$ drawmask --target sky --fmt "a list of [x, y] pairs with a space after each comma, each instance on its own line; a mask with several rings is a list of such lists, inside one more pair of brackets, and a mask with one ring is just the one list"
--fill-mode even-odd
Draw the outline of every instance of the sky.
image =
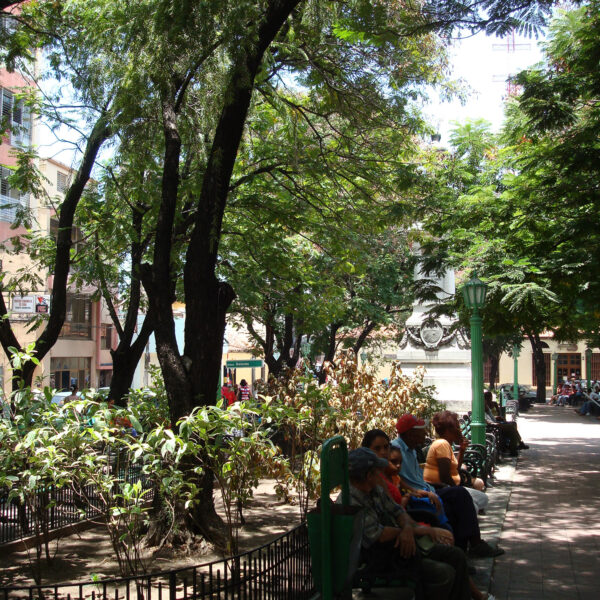
[[499, 131], [503, 121], [503, 102], [507, 92], [507, 76], [541, 61], [541, 52], [536, 39], [510, 35], [504, 38], [490, 37], [481, 34], [456, 42], [450, 50], [450, 61], [453, 67], [452, 77], [464, 81], [472, 92], [463, 106], [458, 100], [451, 103], [434, 100], [425, 110], [431, 122], [442, 136], [441, 145], [447, 142], [452, 121], [464, 122], [468, 118], [483, 118], [491, 122], [494, 131]]

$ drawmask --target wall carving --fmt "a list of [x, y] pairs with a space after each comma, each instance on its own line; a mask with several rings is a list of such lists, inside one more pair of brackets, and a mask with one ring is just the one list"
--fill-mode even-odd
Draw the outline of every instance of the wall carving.
[[423, 348], [427, 350], [433, 350], [456, 343], [459, 349], [466, 349], [470, 348], [470, 343], [464, 332], [460, 329], [452, 330], [450, 326], [445, 326], [435, 319], [423, 322], [420, 326], [407, 326], [400, 344], [400, 348], [404, 349], [409, 343], [413, 346], [419, 348]]

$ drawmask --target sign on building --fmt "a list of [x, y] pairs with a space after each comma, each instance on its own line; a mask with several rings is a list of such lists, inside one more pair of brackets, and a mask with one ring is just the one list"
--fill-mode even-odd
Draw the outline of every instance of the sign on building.
[[12, 301], [12, 312], [19, 314], [35, 314], [33, 313], [45, 314], [49, 314], [50, 295], [39, 294], [41, 295], [13, 296]]
[[226, 360], [226, 366], [228, 369], [243, 368], [262, 368], [264, 364], [262, 359], [244, 359], [240, 360]]

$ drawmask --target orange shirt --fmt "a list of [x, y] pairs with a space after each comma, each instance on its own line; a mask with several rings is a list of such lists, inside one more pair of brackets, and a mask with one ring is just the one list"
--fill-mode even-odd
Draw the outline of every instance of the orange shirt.
[[437, 460], [439, 458], [445, 458], [451, 460], [450, 469], [450, 473], [456, 485], [460, 485], [460, 476], [458, 472], [458, 462], [448, 441], [444, 439], [437, 439], [431, 445], [429, 449], [423, 474], [425, 481], [432, 484], [441, 484]]

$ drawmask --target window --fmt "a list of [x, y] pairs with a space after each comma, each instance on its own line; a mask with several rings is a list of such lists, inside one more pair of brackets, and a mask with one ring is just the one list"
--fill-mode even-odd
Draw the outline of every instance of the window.
[[89, 296], [85, 296], [67, 295], [66, 317], [65, 322], [61, 331], [60, 337], [64, 338], [79, 339], [91, 339], [91, 325], [92, 319], [91, 300]]
[[29, 208], [29, 194], [22, 194], [17, 190], [12, 188], [9, 183], [9, 179], [12, 174], [12, 170], [5, 167], [0, 167], [0, 220], [11, 223], [15, 221], [17, 216], [17, 211], [21, 211]]
[[563, 381], [572, 377], [579, 379], [581, 376], [581, 353], [558, 353], [557, 368], [558, 381]]
[[2, 120], [10, 131], [11, 137], [10, 141], [11, 145], [30, 146], [31, 122], [31, 113], [29, 107], [25, 105], [24, 101], [16, 99], [13, 93], [5, 89], [0, 89], [1, 103], [0, 102]]
[[57, 172], [57, 190], [58, 192], [63, 193], [67, 190], [68, 186], [68, 179], [67, 175], [61, 172]]
[[[551, 363], [551, 355], [548, 353], [544, 353], [545, 371], [545, 386], [548, 387], [552, 386], [551, 379], [552, 374]], [[533, 371], [532, 383], [535, 388], [537, 385], [537, 378], [535, 368], [535, 360], [532, 354], [532, 373]]]
[[91, 357], [51, 357], [51, 385], [57, 389], [62, 390], [69, 389], [72, 385], [76, 385], [81, 389], [89, 387], [90, 383], [91, 365]]
[[101, 349], [106, 350], [110, 350], [112, 346], [112, 332], [113, 328], [111, 324], [102, 324], [101, 329]]
[[592, 353], [591, 370], [591, 378], [594, 380], [600, 380], [600, 353]]
[[[81, 250], [82, 239], [83, 239], [82, 233], [80, 228], [73, 226], [71, 231], [72, 239], [72, 243], [73, 247], [77, 252]], [[58, 235], [59, 229], [58, 224], [58, 220], [54, 219], [50, 219], [50, 228], [49, 232], [50, 236], [54, 239], [55, 243], [58, 241]]]
[[16, 24], [15, 20], [12, 16], [7, 13], [2, 13], [0, 16], [0, 32], [4, 34], [4, 35], [12, 33], [16, 28]]
[[109, 387], [111, 383], [113, 370], [106, 369], [99, 372], [98, 387]]

